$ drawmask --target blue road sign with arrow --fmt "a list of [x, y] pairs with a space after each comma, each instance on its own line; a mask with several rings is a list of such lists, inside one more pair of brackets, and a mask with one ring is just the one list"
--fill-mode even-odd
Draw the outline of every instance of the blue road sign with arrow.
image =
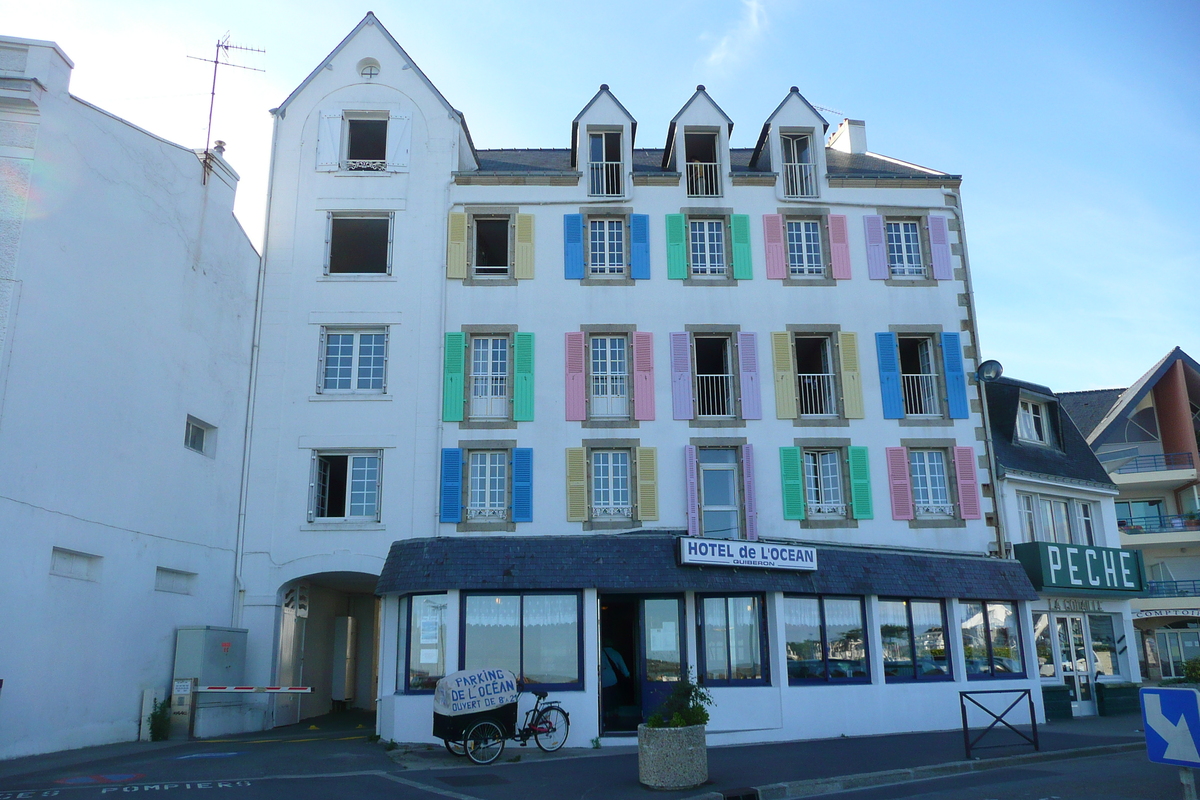
[[1148, 757], [1150, 761], [1185, 767], [1200, 767], [1200, 691], [1189, 688], [1143, 688], [1140, 693]]

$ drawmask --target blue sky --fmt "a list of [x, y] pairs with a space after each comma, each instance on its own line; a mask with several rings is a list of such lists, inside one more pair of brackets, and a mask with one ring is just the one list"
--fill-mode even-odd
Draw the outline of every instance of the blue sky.
[[668, 121], [700, 82], [736, 123], [733, 146], [752, 146], [763, 121], [793, 83], [814, 104], [866, 122], [870, 150], [961, 175], [983, 357], [1000, 359], [1009, 375], [1067, 390], [1128, 385], [1175, 345], [1200, 358], [1200, 2], [852, 2], [828, 3], [751, 0], [577, 3], [551, 2], [312, 2], [137, 2], [50, 0], [28, 5], [2, 0], [0, 33], [57, 41], [76, 63], [72, 92], [175, 142], [203, 147], [211, 73], [186, 55], [208, 56], [220, 35], [268, 50], [238, 58], [268, 72], [222, 71], [213, 137], [229, 142], [227, 156], [242, 175], [237, 212], [254, 241], [260, 241], [270, 140], [269, 108], [276, 106], [371, 9], [451, 102], [465, 113], [478, 147], [566, 147], [570, 121], [601, 83], [607, 83], [639, 122], [639, 146], [660, 147]]

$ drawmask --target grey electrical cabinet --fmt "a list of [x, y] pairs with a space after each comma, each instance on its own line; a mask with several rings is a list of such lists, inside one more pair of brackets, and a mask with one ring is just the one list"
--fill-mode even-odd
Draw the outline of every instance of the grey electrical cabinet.
[[178, 627], [173, 677], [177, 679], [197, 678], [200, 686], [233, 686], [244, 684], [247, 629], [206, 626]]

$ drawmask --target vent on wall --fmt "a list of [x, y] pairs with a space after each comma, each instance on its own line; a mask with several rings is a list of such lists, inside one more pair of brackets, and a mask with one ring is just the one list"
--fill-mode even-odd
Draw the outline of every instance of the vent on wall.
[[54, 547], [52, 551], [52, 557], [50, 573], [57, 576], [94, 582], [99, 580], [102, 557], [63, 548]]
[[155, 590], [165, 592], [189, 595], [193, 594], [193, 587], [196, 573], [177, 570], [159, 566], [156, 570]]

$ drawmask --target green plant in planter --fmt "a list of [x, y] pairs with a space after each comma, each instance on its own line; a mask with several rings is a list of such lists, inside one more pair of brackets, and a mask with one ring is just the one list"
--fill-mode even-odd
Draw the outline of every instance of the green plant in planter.
[[706, 724], [709, 720], [708, 707], [714, 703], [709, 692], [692, 681], [690, 676], [686, 676], [676, 683], [667, 699], [659, 709], [648, 718], [646, 725], [651, 728], [678, 728]]
[[1186, 681], [1190, 683], [1200, 683], [1200, 657], [1194, 657], [1184, 662], [1184, 676]]
[[170, 729], [170, 697], [153, 703], [153, 709], [148, 717], [151, 741], [163, 741], [169, 739]]

